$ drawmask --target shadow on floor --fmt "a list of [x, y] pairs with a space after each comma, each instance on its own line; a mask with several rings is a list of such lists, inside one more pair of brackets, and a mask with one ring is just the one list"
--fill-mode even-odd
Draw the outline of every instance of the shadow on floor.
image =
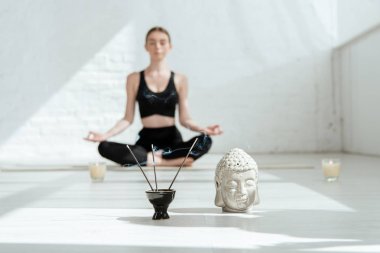
[[[347, 212], [303, 210], [259, 211], [248, 214], [242, 214], [222, 213], [219, 208], [179, 208], [170, 210], [170, 219], [157, 221], [149, 219], [146, 217], [121, 217], [117, 219], [129, 223], [150, 226], [196, 228], [206, 227], [235, 228], [250, 232], [252, 232], [252, 240], [255, 240], [255, 235], [261, 234], [267, 238], [287, 237], [294, 238], [285, 244], [281, 244], [281, 251], [286, 250], [298, 250], [310, 248], [330, 247], [360, 245], [374, 245], [379, 244], [376, 225], [372, 228], [361, 226], [356, 222], [362, 214], [357, 212]], [[262, 247], [259, 252], [272, 252], [273, 248], [268, 248]], [[363, 237], [363, 233], [367, 233], [365, 240], [359, 239]], [[274, 238], [274, 247], [278, 247], [275, 242]]]

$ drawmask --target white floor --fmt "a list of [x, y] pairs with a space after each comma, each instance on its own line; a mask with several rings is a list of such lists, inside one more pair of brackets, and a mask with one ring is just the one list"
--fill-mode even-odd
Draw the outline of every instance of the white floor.
[[[0, 174], [0, 253], [27, 252], [66, 252], [218, 252], [380, 252], [380, 158], [337, 154], [308, 154], [306, 155], [265, 155], [255, 156], [260, 168], [260, 179], [259, 184], [261, 203], [252, 214], [239, 214], [223, 213], [213, 204], [215, 193], [213, 177], [216, 164], [221, 156], [211, 155], [201, 159], [193, 168], [182, 170], [173, 186], [177, 190], [175, 199], [169, 208], [171, 219], [156, 221], [151, 220], [153, 210], [144, 193], [148, 186], [138, 168], [130, 168], [123, 170], [116, 168], [109, 170], [104, 183], [90, 183], [88, 171], [82, 170], [29, 171], [31, 172], [3, 170]], [[339, 182], [329, 183], [324, 181], [319, 163], [322, 157], [340, 157], [344, 164]], [[176, 171], [172, 169], [160, 169], [158, 173], [159, 187], [168, 187]], [[153, 180], [153, 172], [148, 168], [148, 176]]]

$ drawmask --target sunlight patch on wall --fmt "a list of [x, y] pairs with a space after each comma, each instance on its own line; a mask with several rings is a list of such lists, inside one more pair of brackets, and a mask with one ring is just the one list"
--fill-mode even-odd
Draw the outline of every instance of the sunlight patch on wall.
[[[94, 146], [82, 140], [89, 130], [106, 131], [105, 127], [110, 126], [119, 118], [123, 117], [125, 101], [125, 82], [127, 73], [132, 71], [135, 61], [136, 42], [135, 27], [132, 22], [126, 26], [78, 70], [64, 86], [60, 89], [22, 126], [5, 142], [0, 146], [0, 161], [16, 161], [20, 163], [44, 158], [46, 162], [50, 160], [62, 160], [68, 156], [79, 159], [83, 156], [95, 156]], [[81, 153], [76, 155], [72, 153], [72, 146], [80, 147]]]

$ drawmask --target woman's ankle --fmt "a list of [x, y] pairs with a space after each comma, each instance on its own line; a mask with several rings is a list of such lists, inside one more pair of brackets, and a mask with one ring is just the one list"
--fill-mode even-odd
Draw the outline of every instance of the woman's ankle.
[[183, 159], [185, 158], [181, 157], [183, 158], [167, 159], [162, 159], [160, 166], [167, 166], [174, 167], [181, 166], [183, 164], [184, 167], [189, 167], [193, 165], [194, 159], [190, 157], [188, 157], [184, 163], [183, 163]]
[[184, 165], [185, 166], [189, 167], [192, 166], [192, 165], [194, 161], [194, 159], [190, 157], [188, 157], [185, 162]]
[[[155, 152], [154, 161], [155, 159], [155, 165], [158, 166], [178, 166], [182, 165], [184, 157], [177, 158], [173, 159], [163, 159], [160, 152]], [[147, 157], [147, 166], [153, 166], [153, 154], [152, 152], [148, 152]], [[188, 167], [192, 166], [193, 162], [194, 162], [194, 158], [190, 157], [188, 157], [184, 163], [183, 166]]]
[[154, 159], [154, 163], [153, 160], [153, 154], [152, 152], [148, 152], [147, 157], [147, 166], [151, 166], [155, 165], [156, 166], [160, 166], [162, 162], [163, 159], [162, 158], [160, 152], [159, 154], [155, 153]]

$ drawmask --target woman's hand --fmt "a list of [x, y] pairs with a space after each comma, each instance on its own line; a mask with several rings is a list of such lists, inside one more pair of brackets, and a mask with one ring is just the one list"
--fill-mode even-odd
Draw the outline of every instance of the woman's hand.
[[85, 140], [95, 142], [99, 142], [103, 141], [107, 139], [105, 135], [105, 134], [94, 132], [90, 131], [87, 137], [84, 138]]
[[223, 131], [219, 125], [212, 125], [207, 127], [201, 131], [208, 135], [219, 135], [223, 133]]

